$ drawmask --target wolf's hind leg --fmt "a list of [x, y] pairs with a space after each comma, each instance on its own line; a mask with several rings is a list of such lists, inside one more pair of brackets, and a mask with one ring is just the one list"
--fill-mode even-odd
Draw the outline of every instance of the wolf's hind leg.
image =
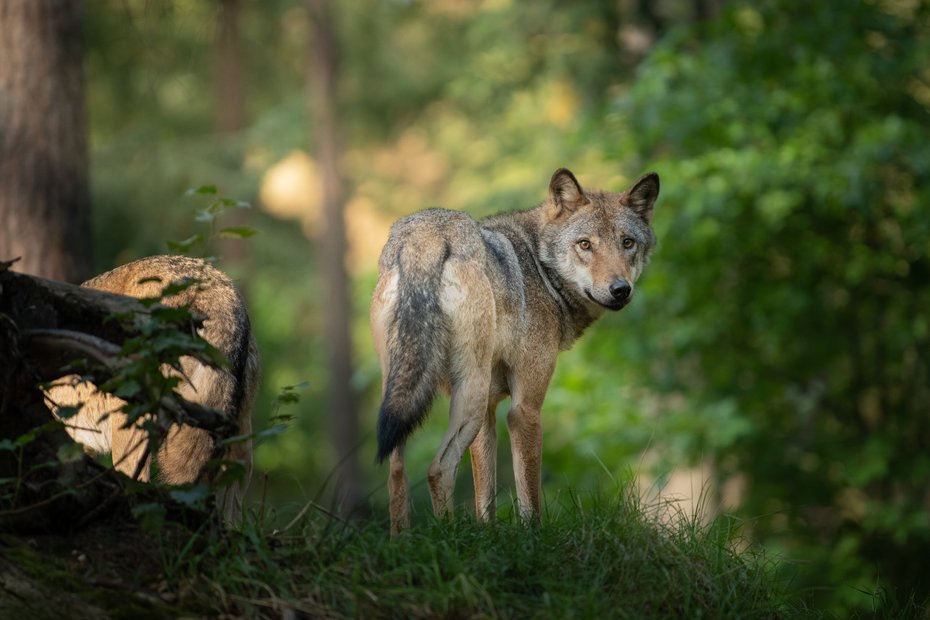
[[449, 425], [436, 456], [430, 466], [428, 477], [434, 513], [440, 515], [451, 512], [456, 473], [464, 452], [469, 448], [484, 424], [488, 406], [493, 346], [493, 328], [495, 324], [495, 305], [492, 289], [481, 263], [477, 261], [456, 261], [447, 262], [443, 275], [441, 301], [443, 311], [448, 320], [449, 334], [448, 348], [449, 374], [452, 380]]
[[475, 376], [458, 382], [453, 388], [450, 410], [450, 422], [439, 449], [429, 468], [428, 477], [434, 515], [441, 516], [452, 512], [454, 488], [458, 467], [465, 452], [475, 439], [483, 422], [483, 412], [486, 407], [488, 377], [479, 377]]
[[390, 456], [390, 473], [388, 482], [389, 498], [389, 507], [391, 526], [391, 534], [395, 535], [409, 528], [409, 512], [410, 508], [409, 499], [409, 488], [408, 481], [405, 471], [403, 444], [393, 450]]

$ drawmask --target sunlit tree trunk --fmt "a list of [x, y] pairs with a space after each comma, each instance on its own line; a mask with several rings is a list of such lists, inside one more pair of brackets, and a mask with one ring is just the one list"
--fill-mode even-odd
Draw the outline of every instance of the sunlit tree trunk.
[[313, 126], [316, 138], [316, 153], [321, 174], [325, 230], [322, 245], [326, 299], [324, 305], [329, 381], [328, 390], [329, 396], [328, 411], [337, 483], [336, 498], [344, 513], [358, 510], [363, 496], [361, 475], [357, 453], [359, 438], [356, 398], [350, 383], [352, 368], [350, 325], [351, 308], [348, 276], [345, 264], [348, 246], [344, 216], [345, 184], [339, 163], [342, 146], [337, 109], [338, 41], [330, 3], [326, 0], [308, 0], [307, 5], [310, 17], [312, 37], [309, 82]]
[[83, 83], [81, 5], [78, 0], [0, 0], [0, 260], [21, 256], [17, 270], [50, 278], [75, 282], [89, 276], [91, 260], [90, 205]]

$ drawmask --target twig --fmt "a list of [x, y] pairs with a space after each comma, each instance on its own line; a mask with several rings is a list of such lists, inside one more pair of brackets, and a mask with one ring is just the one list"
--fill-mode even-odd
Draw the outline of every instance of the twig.
[[0, 261], [0, 271], [7, 271], [12, 265], [21, 260], [21, 257], [16, 257], [12, 259], [7, 261]]
[[96, 336], [72, 330], [54, 329], [26, 329], [21, 332], [21, 339], [27, 342], [31, 341], [57, 349], [65, 348], [88, 355], [109, 368], [113, 367], [121, 350], [118, 346]]
[[304, 506], [301, 510], [285, 527], [280, 530], [273, 530], [272, 536], [283, 534], [295, 525], [304, 517], [311, 507], [339, 522], [345, 525], [354, 526], [352, 523], [324, 507], [311, 499]]

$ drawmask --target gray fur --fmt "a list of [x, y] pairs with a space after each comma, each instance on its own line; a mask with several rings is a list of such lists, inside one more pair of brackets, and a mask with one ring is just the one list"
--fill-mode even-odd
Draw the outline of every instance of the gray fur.
[[538, 414], [558, 350], [565, 350], [607, 309], [618, 310], [632, 299], [633, 284], [647, 263], [656, 238], [649, 224], [659, 189], [657, 174], [645, 175], [623, 194], [583, 190], [571, 172], [561, 169], [552, 176], [548, 200], [531, 210], [505, 213], [477, 221], [465, 214], [436, 208], [416, 213], [395, 223], [379, 262], [380, 276], [372, 304], [372, 325], [385, 379], [382, 406], [378, 423], [378, 460], [392, 456], [392, 523], [395, 530], [404, 527], [407, 518], [402, 449], [408, 435], [426, 417], [433, 394], [440, 386], [453, 394], [449, 430], [429, 473], [435, 511], [446, 509], [457, 464], [464, 450], [471, 445], [475, 474], [479, 518], [494, 504], [487, 491], [489, 474], [478, 471], [494, 455], [493, 408], [505, 396], [513, 397], [509, 419], [521, 509], [528, 514], [538, 513]]
[[[129, 263], [88, 280], [81, 286], [142, 298], [160, 296], [162, 289], [170, 283], [185, 278], [195, 278], [199, 283], [163, 300], [164, 305], [183, 306], [206, 318], [199, 335], [224, 354], [230, 363], [228, 367], [214, 369], [186, 356], [180, 360], [184, 379], [176, 390], [186, 399], [223, 412], [238, 422], [240, 434], [251, 434], [251, 413], [260, 373], [260, 358], [244, 300], [232, 281], [224, 274], [203, 260], [181, 256], [153, 256]], [[46, 394], [54, 412], [58, 406], [84, 404], [79, 413], [66, 422], [66, 430], [92, 453], [112, 452], [116, 468], [128, 474], [134, 473], [143, 453], [141, 446], [146, 434], [137, 428], [121, 429], [126, 417], [118, 411], [123, 403], [119, 399], [97, 391], [94, 385], [76, 382], [77, 377], [66, 377]], [[169, 433], [157, 456], [159, 481], [174, 485], [195, 482], [204, 477], [204, 468], [214, 452], [214, 441], [207, 431], [187, 426], [178, 426]], [[252, 465], [251, 440], [231, 446], [226, 458], [241, 460], [246, 468], [243, 483], [226, 488], [218, 501], [229, 522], [238, 520]], [[144, 467], [140, 478], [146, 480], [149, 473]]]

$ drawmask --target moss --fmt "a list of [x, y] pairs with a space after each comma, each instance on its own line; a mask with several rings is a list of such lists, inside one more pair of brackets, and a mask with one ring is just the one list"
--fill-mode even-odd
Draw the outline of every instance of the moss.
[[[89, 555], [62, 536], [52, 540], [46, 537], [39, 546], [35, 539], [25, 540], [5, 535], [0, 541], [5, 558], [11, 566], [4, 566], [5, 577], [13, 577], [16, 581], [14, 589], [6, 588], [0, 593], [0, 608], [6, 617], [13, 617], [17, 605], [23, 612], [19, 617], [60, 619], [65, 618], [93, 618], [103, 616], [134, 619], [176, 617], [182, 615], [181, 610], [161, 600], [158, 595], [133, 580], [125, 581], [96, 577], [97, 570], [88, 559]], [[107, 571], [119, 570], [120, 567], [107, 566]], [[123, 574], [131, 575], [134, 571], [127, 571]]]

